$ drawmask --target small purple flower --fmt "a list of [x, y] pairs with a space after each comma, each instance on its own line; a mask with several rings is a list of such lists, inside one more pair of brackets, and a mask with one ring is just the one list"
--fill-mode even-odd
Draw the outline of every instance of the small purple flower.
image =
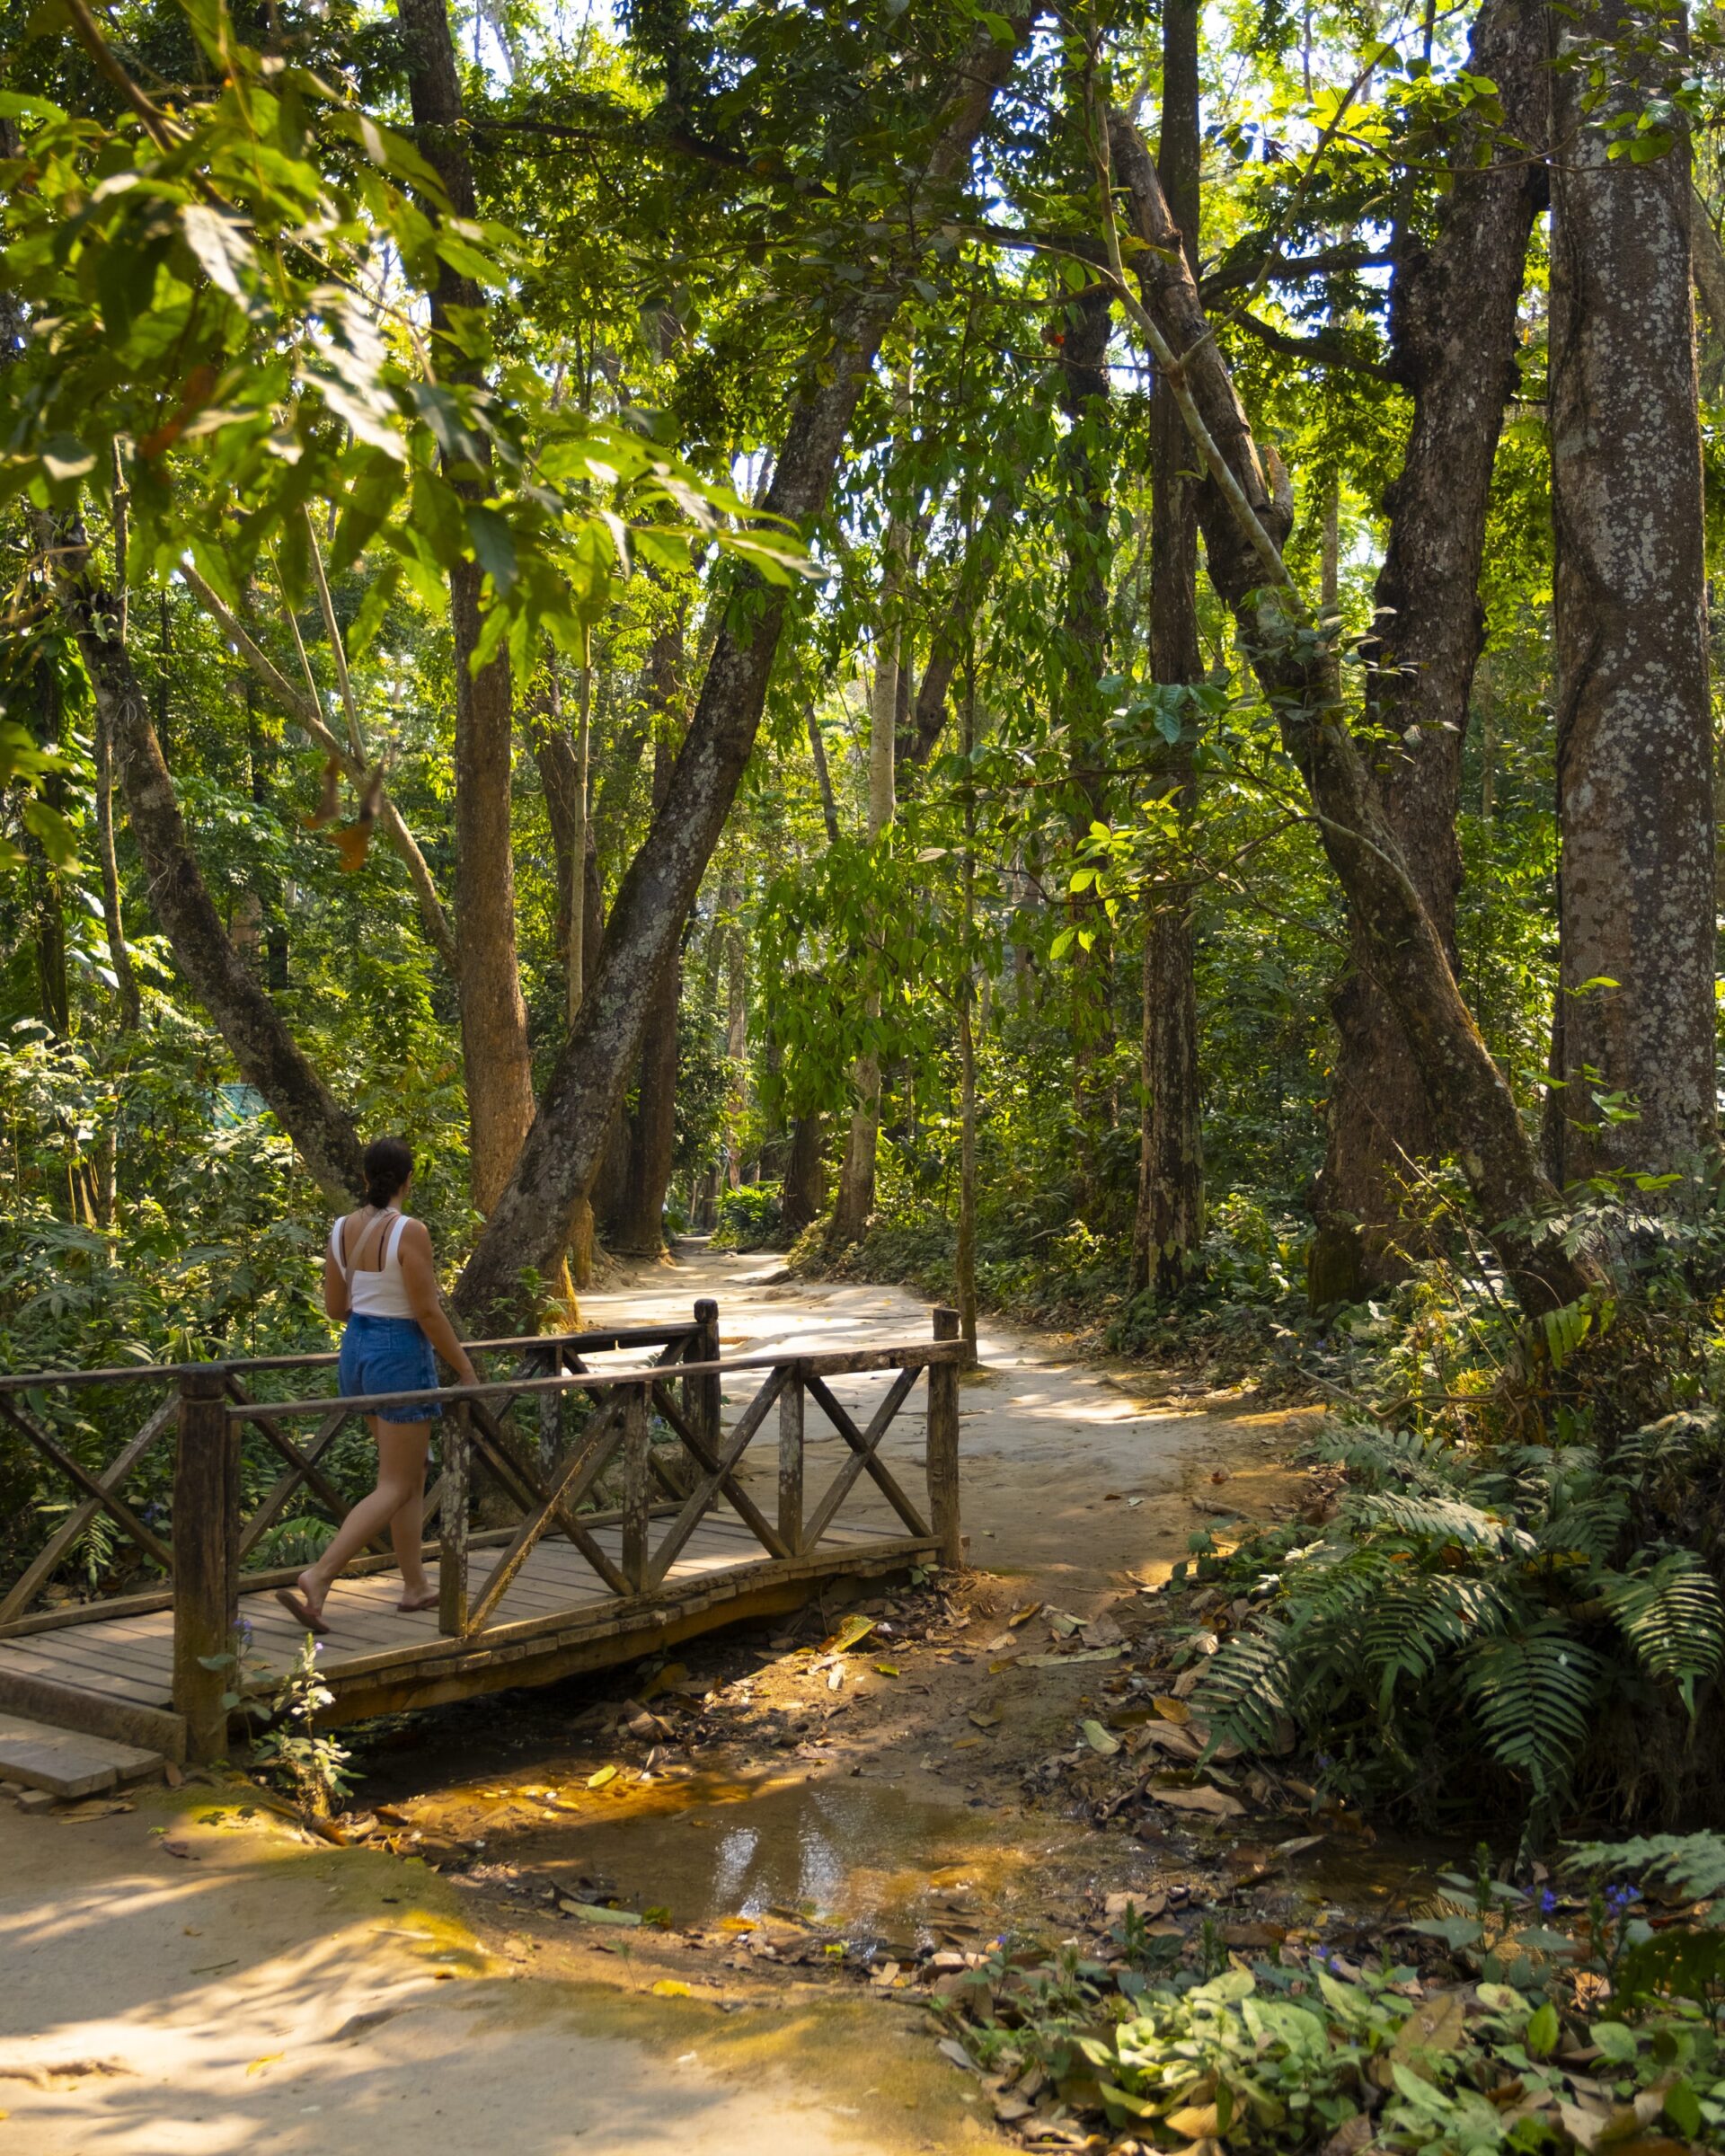
[[1615, 1913], [1621, 1915], [1633, 1904], [1641, 1899], [1638, 1890], [1623, 1883], [1606, 1888], [1605, 1898], [1607, 1906]]
[[1546, 1886], [1541, 1888], [1538, 1895], [1537, 1905], [1541, 1914], [1550, 1916], [1556, 1909], [1557, 1898], [1552, 1889]]

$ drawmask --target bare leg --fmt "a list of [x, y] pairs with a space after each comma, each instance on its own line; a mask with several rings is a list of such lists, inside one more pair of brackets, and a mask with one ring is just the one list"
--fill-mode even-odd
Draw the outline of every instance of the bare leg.
[[390, 1533], [402, 1582], [402, 1606], [429, 1606], [434, 1595], [425, 1572], [422, 1555], [425, 1491], [424, 1455], [422, 1452], [420, 1473], [411, 1494], [390, 1519]]
[[[345, 1566], [377, 1532], [411, 1505], [422, 1511], [424, 1480], [429, 1439], [430, 1423], [392, 1423], [373, 1417], [371, 1421], [378, 1449], [378, 1476], [376, 1489], [350, 1510], [320, 1560], [298, 1577], [299, 1592], [313, 1613], [320, 1613], [330, 1586]], [[418, 1565], [418, 1533], [413, 1548]]]

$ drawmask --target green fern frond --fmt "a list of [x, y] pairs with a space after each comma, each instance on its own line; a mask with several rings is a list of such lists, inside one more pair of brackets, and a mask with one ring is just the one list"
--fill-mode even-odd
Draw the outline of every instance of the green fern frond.
[[1195, 1715], [1209, 1723], [1212, 1744], [1232, 1743], [1249, 1752], [1271, 1748], [1277, 1740], [1278, 1718], [1288, 1711], [1290, 1671], [1287, 1655], [1287, 1627], [1270, 1625], [1261, 1630], [1235, 1634], [1211, 1659], [1190, 1701]]
[[1457, 1575], [1424, 1575], [1398, 1568], [1398, 1573], [1374, 1599], [1352, 1648], [1367, 1677], [1376, 1682], [1379, 1716], [1387, 1718], [1393, 1710], [1394, 1692], [1404, 1678], [1422, 1684], [1431, 1680], [1444, 1659], [1498, 1629], [1505, 1613], [1505, 1597], [1499, 1584]]
[[1626, 1498], [1613, 1493], [1598, 1493], [1565, 1505], [1553, 1511], [1535, 1531], [1534, 1541], [1538, 1552], [1544, 1555], [1576, 1553], [1597, 1564], [1604, 1564], [1617, 1549], [1630, 1514]]
[[1574, 1845], [1565, 1855], [1562, 1869], [1585, 1873], [1623, 1874], [1667, 1880], [1685, 1898], [1716, 1900], [1725, 1893], [1725, 1837], [1706, 1831], [1685, 1835], [1666, 1835], [1640, 1838], [1619, 1843], [1591, 1842]]
[[1321, 1459], [1345, 1466], [1351, 1484], [1371, 1492], [1388, 1486], [1432, 1495], [1453, 1491], [1463, 1486], [1466, 1470], [1454, 1449], [1410, 1431], [1392, 1431], [1356, 1424], [1318, 1445]]
[[1694, 1551], [1671, 1550], [1650, 1563], [1639, 1561], [1632, 1573], [1606, 1575], [1599, 1584], [1599, 1595], [1628, 1642], [1642, 1671], [1652, 1679], [1674, 1681], [1692, 1721], [1694, 1715], [1694, 1686], [1699, 1680], [1717, 1674], [1725, 1648], [1725, 1619], [1717, 1586]]
[[1527, 1777], [1536, 1802], [1543, 1805], [1561, 1792], [1587, 1735], [1599, 1692], [1603, 1665], [1599, 1657], [1577, 1640], [1561, 1621], [1548, 1619], [1517, 1637], [1492, 1637], [1476, 1644], [1463, 1663], [1463, 1687], [1480, 1725], [1488, 1753], [1501, 1764]]
[[1531, 1547], [1530, 1539], [1506, 1520], [1455, 1498], [1401, 1494], [1386, 1492], [1355, 1497], [1346, 1509], [1349, 1523], [1360, 1527], [1389, 1527], [1412, 1541], [1499, 1550], [1507, 1546]]

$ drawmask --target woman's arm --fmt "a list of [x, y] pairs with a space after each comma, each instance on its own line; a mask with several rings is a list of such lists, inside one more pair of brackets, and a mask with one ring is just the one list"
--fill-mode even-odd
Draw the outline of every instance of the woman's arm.
[[459, 1383], [473, 1385], [479, 1382], [465, 1351], [444, 1310], [435, 1274], [430, 1238], [423, 1222], [410, 1220], [403, 1228], [398, 1250], [402, 1277], [413, 1315], [437, 1351], [456, 1374]]
[[333, 1321], [344, 1321], [349, 1314], [350, 1308], [348, 1283], [332, 1256], [326, 1250], [323, 1274], [323, 1300], [327, 1316]]

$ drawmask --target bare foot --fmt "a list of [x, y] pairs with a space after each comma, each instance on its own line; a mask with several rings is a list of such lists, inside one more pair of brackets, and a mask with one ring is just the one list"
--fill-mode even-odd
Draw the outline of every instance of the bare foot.
[[412, 1593], [405, 1593], [396, 1606], [399, 1612], [406, 1613], [424, 1611], [437, 1606], [439, 1600], [438, 1590], [428, 1585]]
[[315, 1634], [325, 1634], [330, 1629], [323, 1615], [324, 1595], [315, 1591], [314, 1576], [308, 1571], [300, 1574], [295, 1589], [282, 1588], [277, 1590], [276, 1599], [298, 1622]]

